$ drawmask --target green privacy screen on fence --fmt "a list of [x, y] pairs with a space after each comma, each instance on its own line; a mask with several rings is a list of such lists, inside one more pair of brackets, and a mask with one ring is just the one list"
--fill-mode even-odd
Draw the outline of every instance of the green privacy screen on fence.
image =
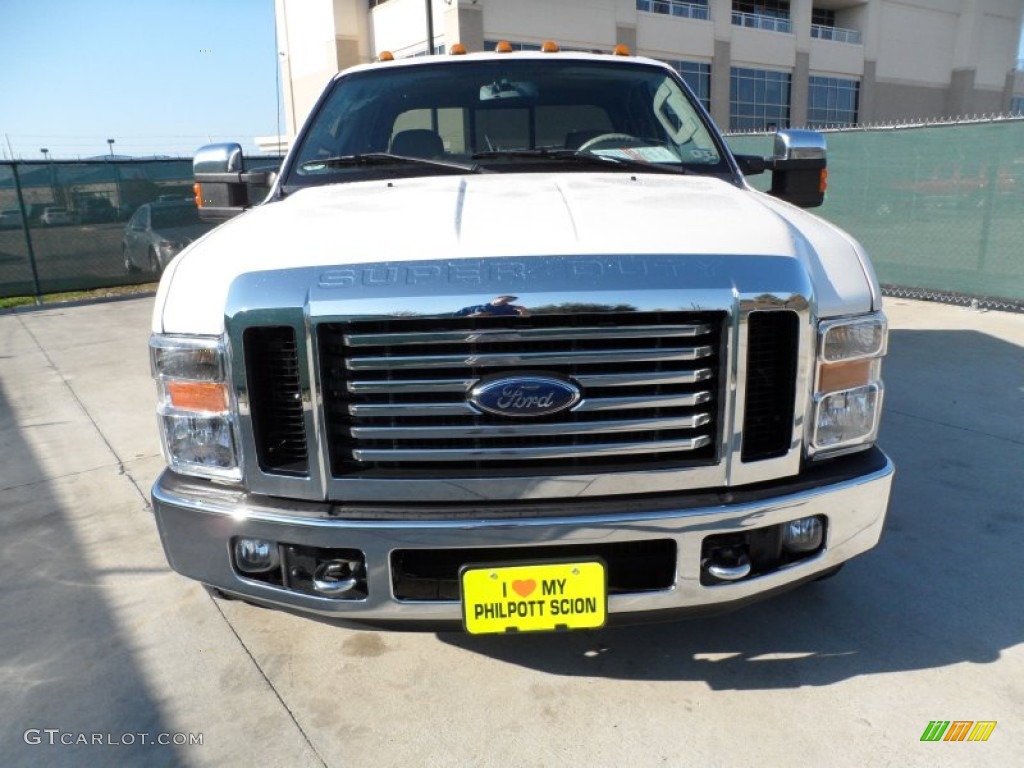
[[[130, 219], [143, 206], [158, 205], [168, 210], [191, 205], [191, 160], [153, 161], [21, 162], [0, 164], [0, 296], [28, 295], [84, 289], [155, 280], [155, 276], [144, 269], [129, 272], [125, 267], [123, 248]], [[153, 248], [159, 246], [158, 232], [154, 236]]]
[[[881, 283], [936, 294], [960, 294], [1024, 301], [1024, 119], [1009, 119], [933, 126], [827, 132], [829, 184], [825, 205], [813, 211], [853, 234], [868, 249]], [[733, 151], [746, 154], [770, 154], [772, 143], [771, 135], [729, 136]], [[760, 189], [767, 183], [767, 176], [750, 179]]]
[[[950, 125], [828, 132], [829, 191], [824, 205], [814, 211], [854, 234], [869, 250], [882, 283], [932, 294], [960, 294], [1001, 299], [1024, 307], [1024, 119], [1008, 119]], [[94, 288], [155, 280], [150, 249], [163, 240], [179, 246], [202, 231], [183, 222], [169, 232], [135, 218], [143, 205], [172, 210], [187, 204], [191, 191], [191, 164], [189, 160], [0, 163], [0, 297]], [[771, 135], [741, 135], [728, 138], [735, 151], [746, 154], [771, 154]], [[125, 246], [134, 253], [138, 272], [125, 270]], [[756, 187], [765, 188], [768, 175], [750, 178]], [[274, 165], [277, 158], [258, 158]]]
[[[152, 282], [179, 250], [213, 227], [200, 221], [194, 205], [191, 160], [112, 160], [0, 162], [0, 297], [22, 296]], [[248, 158], [250, 164], [277, 167], [278, 158]]]

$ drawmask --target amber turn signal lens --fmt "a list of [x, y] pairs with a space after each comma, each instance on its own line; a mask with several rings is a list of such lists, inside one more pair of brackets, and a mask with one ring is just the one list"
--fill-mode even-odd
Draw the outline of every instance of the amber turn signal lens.
[[823, 195], [826, 193], [827, 185], [827, 180], [828, 174], [827, 169], [823, 168], [820, 173], [819, 189], [819, 193]]
[[226, 385], [222, 383], [208, 382], [178, 381], [168, 381], [165, 386], [170, 406], [177, 409], [210, 412], [222, 412], [227, 410], [228, 401]]
[[854, 388], [865, 385], [871, 380], [873, 360], [867, 359], [834, 363], [821, 366], [820, 370], [818, 392], [835, 392]]
[[201, 186], [198, 182], [193, 184], [193, 189], [195, 205], [199, 208], [203, 207], [203, 202], [202, 195]]

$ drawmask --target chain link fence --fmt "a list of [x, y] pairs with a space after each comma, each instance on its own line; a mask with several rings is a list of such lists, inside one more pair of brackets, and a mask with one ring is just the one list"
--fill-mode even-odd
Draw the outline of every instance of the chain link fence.
[[[1024, 312], [1024, 119], [1012, 118], [937, 125], [827, 131], [829, 154], [829, 191], [825, 204], [815, 211], [853, 234], [869, 249], [880, 280], [889, 294]], [[27, 296], [153, 281], [176, 251], [210, 227], [199, 222], [191, 202], [191, 164], [190, 160], [112, 161], [0, 162], [0, 297]], [[767, 133], [729, 136], [733, 149], [741, 154], [770, 155], [773, 137]], [[763, 189], [770, 180], [767, 175], [750, 178]], [[276, 166], [277, 158], [253, 158]]]
[[[36, 161], [0, 162], [0, 298], [31, 296], [153, 282], [177, 252], [213, 227], [200, 221], [194, 203], [191, 160], [109, 160], [85, 161]], [[250, 163], [277, 166], [278, 158], [250, 158]]]
[[[1024, 120], [1018, 117], [929, 125], [827, 131], [829, 186], [825, 204], [815, 212], [847, 230], [866, 246], [886, 294], [996, 309], [1024, 311]], [[729, 143], [738, 154], [770, 154], [772, 141], [770, 134], [730, 135]], [[768, 184], [767, 176], [750, 179], [760, 189]]]

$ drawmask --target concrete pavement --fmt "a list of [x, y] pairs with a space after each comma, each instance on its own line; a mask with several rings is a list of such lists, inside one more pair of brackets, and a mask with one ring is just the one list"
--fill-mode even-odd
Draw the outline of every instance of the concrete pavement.
[[[361, 631], [209, 597], [203, 589], [168, 570], [148, 506], [148, 488], [161, 469], [146, 348], [151, 298], [0, 315], [0, 663], [0, 765], [190, 765], [194, 766], [621, 765], [1014, 765], [1024, 751], [1024, 589], [1019, 563], [1024, 534], [1024, 316], [897, 300], [886, 302], [892, 326], [882, 445], [896, 460], [897, 476], [886, 536], [878, 548], [852, 563], [836, 578], [723, 617], [567, 635], [473, 638], [464, 635]], [[986, 743], [922, 743], [919, 738], [930, 720], [995, 720], [999, 724]], [[149, 745], [162, 734], [175, 745]]]

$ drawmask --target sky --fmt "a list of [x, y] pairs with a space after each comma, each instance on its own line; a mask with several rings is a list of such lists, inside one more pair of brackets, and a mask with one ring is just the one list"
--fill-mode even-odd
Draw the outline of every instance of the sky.
[[[44, 146], [55, 159], [77, 159], [109, 153], [108, 138], [115, 138], [114, 154], [134, 156], [166, 155], [190, 157], [197, 147], [211, 141], [239, 141], [247, 153], [256, 153], [253, 137], [278, 135], [281, 116], [278, 97], [273, 0], [0, 0], [0, 158], [41, 159]], [[1018, 56], [1024, 60], [1024, 34]]]
[[115, 139], [114, 154], [133, 156], [165, 155], [190, 157], [196, 148], [211, 141], [239, 141], [248, 152], [256, 152], [253, 137], [278, 135], [279, 108], [273, 0], [0, 0], [0, 158], [42, 159], [41, 148], [48, 148], [52, 158], [84, 158], [109, 153], [108, 137]]

